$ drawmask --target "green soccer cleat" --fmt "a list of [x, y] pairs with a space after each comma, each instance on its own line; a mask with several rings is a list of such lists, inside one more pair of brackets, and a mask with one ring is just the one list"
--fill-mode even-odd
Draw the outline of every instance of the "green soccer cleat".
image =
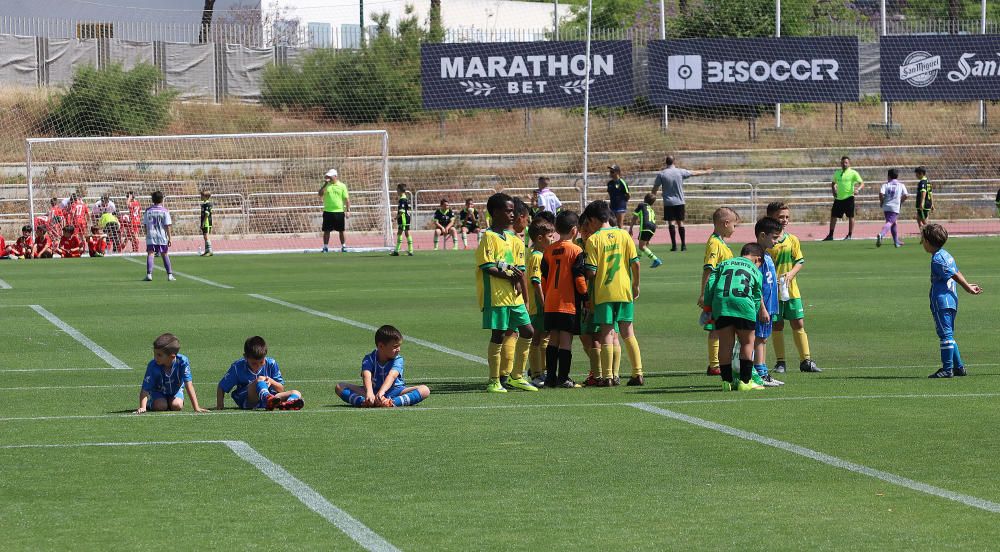
[[733, 391], [734, 389], [733, 384], [729, 382], [723, 381], [722, 384], [722, 390], [726, 392]]
[[751, 381], [756, 384], [761, 386], [765, 386], [764, 381], [761, 377], [756, 371], [757, 370], [753, 370], [751, 376]]
[[751, 391], [762, 390], [766, 387], [757, 384], [751, 380], [749, 383], [744, 383], [740, 381], [737, 387], [738, 391]]
[[494, 378], [490, 379], [486, 388], [486, 391], [490, 393], [507, 393], [507, 389], [500, 383], [499, 379]]
[[538, 391], [538, 388], [534, 386], [531, 382], [526, 379], [522, 377], [517, 379], [512, 378], [507, 381], [506, 385], [510, 387], [520, 389], [526, 391]]

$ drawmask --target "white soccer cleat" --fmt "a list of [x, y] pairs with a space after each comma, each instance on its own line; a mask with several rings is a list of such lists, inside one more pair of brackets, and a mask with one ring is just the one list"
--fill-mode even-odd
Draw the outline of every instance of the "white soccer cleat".
[[148, 273], [147, 274], [144, 279], [144, 281], [153, 281], [152, 274]]
[[170, 281], [176, 281], [176, 279], [174, 275], [172, 274], [168, 274], [167, 276], [167, 280]]

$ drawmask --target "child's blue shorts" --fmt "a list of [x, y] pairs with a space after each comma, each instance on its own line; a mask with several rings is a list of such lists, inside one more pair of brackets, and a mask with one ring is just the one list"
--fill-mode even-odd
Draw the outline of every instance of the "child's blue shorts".
[[755, 333], [755, 337], [762, 339], [766, 339], [770, 337], [772, 333], [773, 323], [769, 322], [765, 324], [758, 321], [756, 324]]
[[150, 397], [147, 404], [147, 408], [151, 409], [153, 403], [158, 399], [163, 399], [167, 402], [168, 408], [173, 398], [180, 398], [183, 402], [184, 398], [183, 387], [172, 397], [170, 397], [165, 394], [155, 390], [150, 392]]

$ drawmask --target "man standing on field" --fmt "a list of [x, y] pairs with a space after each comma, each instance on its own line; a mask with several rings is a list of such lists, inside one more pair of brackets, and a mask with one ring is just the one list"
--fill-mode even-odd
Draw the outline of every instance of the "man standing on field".
[[677, 251], [676, 237], [679, 233], [681, 244], [681, 251], [686, 251], [686, 237], [684, 224], [685, 216], [685, 199], [683, 187], [684, 180], [692, 176], [711, 174], [712, 169], [702, 170], [686, 170], [674, 166], [674, 158], [668, 154], [665, 159], [665, 168], [656, 175], [652, 191], [654, 195], [662, 187], [663, 210], [664, 218], [668, 223], [668, 228], [671, 241], [671, 251]]
[[341, 245], [341, 252], [346, 252], [345, 233], [347, 211], [350, 207], [349, 195], [346, 185], [338, 180], [338, 170], [330, 169], [324, 176], [325, 181], [318, 193], [323, 199], [324, 205], [322, 229], [323, 233], [323, 245], [322, 249], [324, 253], [329, 251], [328, 246], [331, 232], [335, 230], [338, 232]]
[[855, 210], [855, 193], [861, 191], [864, 187], [864, 183], [859, 173], [850, 167], [850, 158], [844, 155], [841, 159], [841, 168], [834, 173], [831, 185], [831, 189], [834, 196], [834, 200], [831, 213], [829, 232], [823, 241], [832, 241], [838, 219], [847, 216], [849, 224], [849, 230], [845, 240], [849, 240], [853, 237]]

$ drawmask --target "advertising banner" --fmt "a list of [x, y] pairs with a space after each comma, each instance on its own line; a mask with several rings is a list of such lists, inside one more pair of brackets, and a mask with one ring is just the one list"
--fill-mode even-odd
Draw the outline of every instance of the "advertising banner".
[[858, 101], [859, 95], [858, 42], [856, 37], [795, 37], [787, 38], [707, 39], [652, 41], [649, 45], [649, 85], [652, 104], [657, 105], [743, 105], [800, 102], [831, 103]]
[[881, 36], [880, 57], [880, 74], [882, 99], [888, 101], [959, 100], [1000, 99], [1000, 35], [904, 36]]
[[592, 41], [589, 76], [585, 42], [553, 42], [425, 44], [421, 48], [421, 83], [424, 108], [430, 110], [559, 107], [583, 107], [584, 91], [589, 79], [590, 106], [617, 106], [632, 105], [634, 98], [631, 41]]

